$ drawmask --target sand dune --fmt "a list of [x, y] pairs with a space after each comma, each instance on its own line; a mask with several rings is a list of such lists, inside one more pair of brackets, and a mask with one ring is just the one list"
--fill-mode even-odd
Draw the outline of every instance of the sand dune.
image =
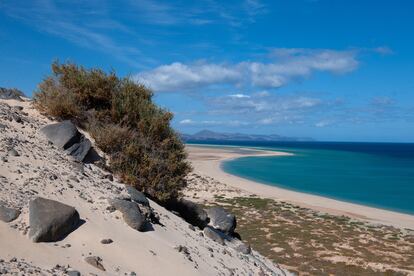
[[[106, 177], [108, 173], [93, 164], [84, 165], [75, 161], [61, 150], [51, 145], [39, 131], [41, 127], [52, 122], [32, 108], [30, 102], [22, 102], [10, 100], [0, 100], [0, 122], [3, 126], [0, 133], [0, 199], [11, 207], [21, 210], [21, 215], [14, 221], [7, 223], [0, 221], [0, 272], [27, 274], [31, 272], [37, 275], [64, 275], [71, 270], [76, 270], [85, 275], [139, 275], [260, 275], [284, 275], [288, 273], [254, 251], [249, 255], [241, 254], [229, 246], [223, 246], [201, 235], [201, 230], [197, 229], [193, 230], [185, 221], [152, 201], [150, 204], [159, 217], [161, 224], [153, 224], [153, 231], [138, 232], [130, 227], [123, 221], [119, 212], [111, 212], [108, 208], [107, 198], [127, 196], [124, 185], [115, 178], [113, 182]], [[39, 196], [58, 201], [75, 207], [84, 223], [61, 241], [49, 243], [34, 243], [28, 238], [29, 222], [28, 204], [30, 200]], [[106, 272], [99, 270], [84, 261], [86, 256], [98, 256], [101, 260]], [[112, 239], [114, 243], [108, 244], [100, 243], [102, 239]], [[10, 154], [10, 148], [14, 149], [19, 155]], [[177, 250], [178, 246], [186, 247], [188, 250]], [[13, 118], [12, 112], [19, 118]]]

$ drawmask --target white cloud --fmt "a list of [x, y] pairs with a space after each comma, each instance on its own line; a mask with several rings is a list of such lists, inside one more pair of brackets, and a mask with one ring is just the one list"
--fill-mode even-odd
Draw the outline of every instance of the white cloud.
[[387, 46], [380, 46], [382, 47], [377, 47], [373, 49], [373, 51], [382, 55], [390, 55], [394, 54], [394, 51], [390, 48]]
[[333, 123], [333, 121], [329, 120], [322, 120], [320, 121], [316, 123], [315, 122], [315, 126], [321, 128], [332, 125]]
[[182, 120], [178, 123], [185, 125], [190, 125], [194, 123], [195, 122], [190, 119], [185, 119], [183, 120]]
[[204, 88], [213, 85], [228, 84], [238, 86], [244, 85], [245, 86], [271, 88], [277, 88], [285, 85], [293, 79], [306, 77], [317, 71], [333, 73], [346, 73], [354, 70], [358, 67], [358, 62], [356, 58], [358, 52], [349, 50], [341, 51], [323, 49], [315, 50], [294, 48], [292, 49], [275, 49], [272, 51], [271, 58], [268, 63], [247, 61], [233, 64], [199, 62], [191, 64], [185, 64], [178, 62], [167, 65], [163, 65], [149, 71], [142, 72], [136, 75], [135, 79], [148, 85], [156, 91], [172, 91], [185, 89]]
[[234, 98], [250, 98], [250, 97], [249, 95], [241, 94], [232, 94], [227, 97]]
[[215, 64], [204, 64], [186, 65], [178, 62], [167, 65], [163, 65], [151, 71], [142, 73], [136, 76], [135, 79], [148, 85], [156, 91], [169, 91], [179, 89], [185, 89], [206, 86], [217, 83], [225, 83], [234, 82], [240, 79], [239, 72], [223, 65]]

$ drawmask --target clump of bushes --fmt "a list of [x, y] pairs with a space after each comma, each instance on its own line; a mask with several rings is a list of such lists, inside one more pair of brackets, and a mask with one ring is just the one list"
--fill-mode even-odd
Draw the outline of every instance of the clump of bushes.
[[129, 78], [119, 78], [113, 72], [107, 73], [99, 69], [89, 69], [70, 63], [61, 64], [55, 61], [52, 65], [52, 75], [45, 78], [39, 85], [34, 97], [35, 106], [42, 112], [60, 119], [70, 119], [90, 133], [98, 145], [110, 158], [110, 168], [127, 183], [134, 186], [161, 202], [165, 202], [175, 199], [181, 195], [181, 191], [186, 185], [185, 177], [190, 170], [183, 144], [177, 134], [170, 126], [170, 122], [173, 117], [171, 113], [155, 105], [152, 101], [153, 92], [143, 85], [136, 83]]

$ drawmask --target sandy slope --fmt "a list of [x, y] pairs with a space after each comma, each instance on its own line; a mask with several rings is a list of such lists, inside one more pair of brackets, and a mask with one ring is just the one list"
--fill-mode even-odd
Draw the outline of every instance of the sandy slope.
[[[48, 274], [65, 275], [65, 269], [69, 267], [79, 271], [84, 275], [123, 275], [132, 271], [139, 275], [257, 275], [262, 272], [271, 275], [283, 275], [286, 273], [254, 251], [251, 255], [242, 255], [229, 246], [222, 246], [200, 235], [200, 230], [191, 230], [188, 224], [180, 218], [151, 201], [151, 205], [159, 215], [163, 226], [154, 224], [154, 231], [142, 233], [132, 229], [125, 224], [120, 213], [107, 211], [107, 198], [112, 198], [126, 194], [123, 184], [105, 178], [106, 173], [94, 165], [83, 165], [75, 162], [63, 152], [49, 144], [39, 131], [40, 127], [52, 122], [32, 108], [29, 102], [21, 102], [9, 100], [0, 100], [0, 123], [7, 127], [0, 130], [0, 157], [4, 157], [0, 162], [0, 200], [7, 202], [10, 206], [21, 209], [22, 213], [18, 219], [9, 223], [0, 222], [0, 269], [6, 269], [10, 272], [15, 271], [30, 270], [36, 274]], [[41, 196], [74, 206], [86, 222], [62, 241], [54, 243], [34, 243], [27, 237], [28, 225], [28, 201], [37, 196]], [[86, 263], [83, 258], [89, 255], [102, 257], [106, 272], [102, 272]], [[20, 123], [6, 119], [14, 105], [23, 106], [23, 111], [16, 111], [24, 122]], [[175, 248], [180, 245], [186, 246], [190, 253], [188, 257]], [[114, 243], [106, 245], [99, 243], [104, 238], [111, 238]], [[8, 152], [12, 146], [21, 156], [11, 156]]]
[[279, 156], [289, 154], [282, 152], [277, 152], [241, 149], [236, 147], [228, 148], [221, 148], [193, 146], [186, 146], [189, 155], [189, 159], [194, 167], [194, 172], [202, 175], [211, 177], [218, 181], [239, 189], [264, 197], [287, 201], [301, 206], [337, 215], [345, 215], [369, 221], [375, 223], [390, 225], [397, 227], [414, 229], [414, 216], [366, 206], [344, 202], [328, 198], [289, 190], [262, 184], [232, 175], [224, 172], [220, 167], [221, 162], [232, 159], [244, 156]]

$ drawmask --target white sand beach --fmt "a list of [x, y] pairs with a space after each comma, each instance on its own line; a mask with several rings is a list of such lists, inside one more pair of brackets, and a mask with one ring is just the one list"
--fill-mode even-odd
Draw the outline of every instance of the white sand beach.
[[221, 168], [221, 162], [245, 156], [280, 156], [290, 154], [285, 152], [279, 152], [233, 147], [213, 147], [207, 146], [187, 145], [186, 147], [195, 173], [210, 177], [218, 181], [228, 185], [259, 196], [289, 202], [307, 208], [329, 213], [335, 215], [344, 215], [368, 221], [374, 223], [378, 223], [403, 228], [414, 229], [414, 216], [406, 214], [355, 204], [310, 194], [293, 191], [256, 182], [226, 173]]

